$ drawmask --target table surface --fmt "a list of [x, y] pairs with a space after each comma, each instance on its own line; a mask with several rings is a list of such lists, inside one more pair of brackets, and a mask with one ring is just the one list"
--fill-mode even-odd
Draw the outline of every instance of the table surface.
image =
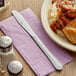
[[[27, 8], [31, 8], [34, 13], [40, 18], [42, 17], [40, 17], [42, 2], [43, 4], [43, 0], [10, 0], [11, 2], [9, 7], [1, 13], [0, 14], [0, 21], [1, 21], [11, 16], [11, 11], [14, 9], [18, 11], [21, 11]], [[63, 70], [59, 72], [57, 71], [56, 71], [48, 76], [76, 76], [76, 53], [75, 53], [68, 51], [72, 56], [74, 59], [74, 61], [64, 66]], [[24, 61], [22, 57], [20, 55], [15, 48], [14, 48], [16, 56], [16, 59], [22, 62], [24, 69], [25, 76], [36, 76], [36, 75], [29, 66], [26, 62], [27, 61]], [[0, 36], [4, 35], [0, 30]]]

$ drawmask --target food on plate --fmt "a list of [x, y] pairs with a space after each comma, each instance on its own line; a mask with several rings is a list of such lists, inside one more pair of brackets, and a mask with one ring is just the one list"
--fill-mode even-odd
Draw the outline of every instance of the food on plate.
[[65, 15], [66, 16], [70, 18], [76, 18], [76, 2], [74, 1], [62, 1], [59, 6], [61, 7], [62, 11]]
[[75, 28], [71, 28], [65, 27], [63, 30], [65, 34], [70, 41], [71, 43], [76, 44], [76, 29]]
[[76, 44], [76, 19], [74, 20], [69, 23], [68, 24], [67, 26], [62, 29], [62, 30], [67, 37], [69, 41], [70, 40], [71, 43]]
[[76, 44], [76, 36], [75, 38], [76, 34], [76, 1], [72, 1], [66, 0], [68, 1], [64, 0], [65, 1], [61, 0], [53, 0], [52, 4], [49, 8], [48, 14], [48, 18], [50, 26], [50, 27], [53, 31], [55, 33], [63, 37], [66, 37], [71, 43]]

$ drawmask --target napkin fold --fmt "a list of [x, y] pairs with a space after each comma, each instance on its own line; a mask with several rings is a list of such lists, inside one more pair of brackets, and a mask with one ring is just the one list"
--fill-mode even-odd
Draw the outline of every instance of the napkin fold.
[[[55, 71], [55, 69], [51, 63], [45, 55], [37, 45], [34, 41], [29, 35], [17, 22], [14, 17], [9, 17], [11, 18], [6, 19], [1, 22], [0, 23], [0, 27], [4, 33], [8, 36], [12, 38], [13, 42], [14, 45], [20, 54], [24, 59], [30, 66], [36, 74], [38, 76], [44, 76], [49, 74]], [[25, 10], [21, 12], [21, 13], [26, 20], [32, 28], [33, 30], [38, 36], [46, 46], [52, 53], [61, 63], [63, 65], [64, 65], [73, 60], [73, 59], [67, 52], [67, 51], [52, 41], [51, 38], [49, 38], [43, 29], [41, 22], [37, 16], [36, 16], [29, 8]]]

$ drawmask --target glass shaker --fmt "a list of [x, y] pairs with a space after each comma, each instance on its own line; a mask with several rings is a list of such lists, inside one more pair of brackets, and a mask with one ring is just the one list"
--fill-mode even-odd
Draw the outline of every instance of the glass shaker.
[[12, 61], [8, 64], [7, 68], [9, 76], [25, 76], [23, 72], [23, 67], [21, 63], [22, 62], [16, 61]]
[[7, 66], [9, 62], [15, 59], [15, 54], [13, 49], [12, 40], [10, 37], [6, 36], [1, 36], [0, 39], [0, 66], [1, 70], [6, 71], [7, 70]]

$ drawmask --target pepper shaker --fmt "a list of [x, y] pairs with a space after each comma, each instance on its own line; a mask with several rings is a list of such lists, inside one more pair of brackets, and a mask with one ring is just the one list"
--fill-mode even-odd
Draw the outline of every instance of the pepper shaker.
[[7, 71], [5, 70], [7, 70], [7, 66], [9, 62], [15, 59], [15, 54], [13, 48], [12, 39], [10, 37], [6, 36], [1, 36], [0, 39], [0, 57], [1, 63], [0, 67], [1, 65], [1, 70]]
[[8, 64], [7, 68], [9, 76], [25, 76], [23, 72], [23, 67], [21, 63], [22, 62], [16, 61], [12, 61]]

